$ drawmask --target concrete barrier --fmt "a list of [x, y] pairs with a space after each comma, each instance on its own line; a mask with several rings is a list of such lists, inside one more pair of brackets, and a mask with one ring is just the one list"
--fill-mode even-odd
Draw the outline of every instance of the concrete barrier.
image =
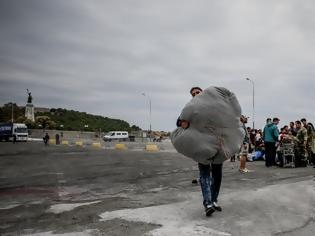
[[67, 140], [62, 140], [62, 143], [60, 144], [65, 145], [69, 145], [69, 141]]
[[159, 150], [157, 145], [153, 144], [147, 144], [146, 147], [146, 151], [158, 151]]
[[[70, 139], [64, 139], [59, 142], [63, 146], [75, 146], [85, 148], [89, 148], [102, 149], [113, 150], [111, 149], [120, 150], [141, 151], [156, 152], [160, 151], [165, 152], [176, 152], [176, 151], [171, 143], [172, 142], [164, 141], [159, 143], [149, 142], [100, 142], [99, 139], [90, 140], [86, 139], [80, 139], [74, 140]], [[56, 145], [56, 139], [52, 137], [49, 141], [49, 144], [54, 145]], [[43, 139], [38, 139], [39, 141]]]
[[83, 147], [83, 142], [81, 141], [76, 141], [75, 144], [77, 146]]
[[49, 144], [51, 144], [55, 145], [56, 143], [56, 139], [49, 139]]
[[101, 148], [101, 146], [102, 148], [101, 143], [97, 142], [93, 143], [92, 142], [92, 147], [95, 148]]
[[120, 150], [125, 150], [126, 149], [126, 145], [122, 143], [119, 143], [115, 145], [115, 149]]

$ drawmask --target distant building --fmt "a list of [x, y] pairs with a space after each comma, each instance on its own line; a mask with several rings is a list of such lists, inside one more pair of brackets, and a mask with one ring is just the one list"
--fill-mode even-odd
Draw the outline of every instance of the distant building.
[[39, 107], [35, 107], [35, 113], [43, 113], [50, 112], [50, 108]]
[[[34, 112], [37, 113], [43, 113], [50, 112], [51, 109], [50, 108], [38, 107], [34, 107]], [[20, 109], [25, 109], [25, 106], [19, 106]]]

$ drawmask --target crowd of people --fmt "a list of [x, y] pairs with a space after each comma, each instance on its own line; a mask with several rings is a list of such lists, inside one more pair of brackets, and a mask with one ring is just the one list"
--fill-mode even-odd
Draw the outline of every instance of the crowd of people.
[[[203, 204], [206, 216], [210, 216], [215, 212], [221, 212], [222, 208], [218, 203], [219, 195], [222, 179], [223, 162], [230, 157], [233, 162], [238, 155], [240, 162], [239, 170], [243, 173], [251, 171], [246, 168], [246, 162], [250, 156], [254, 160], [260, 159], [265, 160], [265, 164], [267, 168], [275, 166], [284, 167], [290, 162], [291, 167], [305, 167], [312, 164], [315, 169], [315, 132], [313, 124], [308, 122], [304, 118], [296, 121], [284, 126], [279, 130], [278, 126], [280, 121], [280, 118], [267, 118], [265, 126], [263, 130], [246, 127], [249, 118], [243, 115], [238, 116], [242, 125], [241, 132], [236, 121], [236, 128], [238, 132], [231, 133], [229, 138], [240, 141], [243, 140], [240, 150], [232, 149], [233, 153], [226, 152], [226, 144], [222, 134], [216, 139], [211, 136], [218, 131], [212, 126], [210, 132], [208, 126], [200, 126], [200, 121], [205, 122], [201, 124], [209, 124], [205, 121], [210, 114], [199, 110], [193, 115], [184, 113], [179, 116], [176, 122], [177, 129], [172, 134], [172, 143], [179, 152], [198, 162], [199, 176], [199, 181], [193, 178], [192, 183], [200, 183]], [[199, 87], [192, 87], [190, 91], [190, 96], [199, 98], [194, 102], [202, 104], [201, 108], [207, 108], [207, 103], [214, 105], [209, 108], [218, 108], [209, 101], [204, 102], [209, 94], [213, 98], [220, 98], [218, 104], [224, 104], [228, 107], [232, 107], [235, 111], [241, 110], [237, 100], [233, 100], [234, 94], [225, 88], [213, 87], [207, 88], [205, 92]], [[200, 147], [196, 141], [197, 137], [203, 142], [202, 138], [211, 141], [205, 145]], [[213, 156], [209, 157], [203, 158], [203, 153], [209, 151], [218, 150]], [[200, 150], [194, 151], [194, 156], [186, 150], [195, 149], [197, 145]], [[189, 131], [200, 136], [186, 135]], [[188, 107], [191, 108], [193, 104], [190, 102]], [[240, 152], [234, 155], [238, 151]]]
[[[293, 167], [305, 167], [312, 164], [315, 169], [315, 132], [313, 124], [309, 122], [304, 118], [296, 121], [284, 126], [279, 130], [278, 126], [280, 121], [280, 118], [267, 118], [265, 126], [263, 130], [246, 127], [248, 120], [247, 116], [237, 114], [242, 125], [241, 133], [237, 122], [235, 123], [237, 132], [229, 134], [226, 139], [230, 138], [238, 143], [243, 137], [243, 141], [240, 150], [236, 150], [238, 146], [231, 148], [233, 153], [226, 152], [227, 147], [222, 135], [213, 139], [213, 133], [216, 135], [218, 130], [213, 127], [209, 130], [208, 124], [209, 120], [206, 120], [209, 114], [203, 111], [208, 102], [214, 106], [208, 106], [215, 111], [217, 107], [207, 100], [209, 95], [213, 98], [220, 98], [218, 104], [224, 104], [228, 107], [233, 107], [234, 111], [241, 110], [237, 100], [233, 100], [234, 94], [225, 88], [213, 87], [207, 88], [205, 92], [199, 87], [191, 87], [190, 94], [194, 99], [197, 95], [197, 100], [191, 100], [196, 103], [188, 103], [186, 111], [198, 102], [203, 105], [193, 110], [193, 115], [182, 112], [176, 122], [177, 129], [172, 134], [172, 143], [179, 152], [193, 159], [198, 163], [199, 175], [199, 181], [194, 178], [191, 182], [195, 184], [200, 183], [203, 204], [206, 216], [210, 216], [215, 212], [221, 212], [222, 208], [218, 203], [219, 194], [222, 180], [223, 163], [228, 157], [234, 162], [237, 156], [240, 161], [239, 171], [243, 173], [250, 172], [246, 167], [246, 163], [250, 157], [251, 161], [260, 159], [265, 160], [265, 164], [268, 168], [273, 166], [286, 167], [288, 163]], [[205, 139], [211, 142], [199, 147], [195, 139]], [[212, 156], [203, 157], [203, 152], [207, 153], [214, 150], [218, 151]], [[196, 149], [197, 145], [198, 151], [191, 153], [191, 149]], [[200, 136], [190, 135], [189, 131]], [[205, 125], [200, 126], [200, 121]], [[196, 109], [202, 107], [201, 111]]]
[[[315, 169], [315, 130], [312, 123], [303, 118], [294, 122], [293, 121], [279, 129], [278, 127], [280, 120], [279, 118], [267, 118], [265, 126], [263, 130], [259, 129], [253, 129], [247, 126], [247, 130], [248, 140], [247, 138], [248, 146], [248, 159], [253, 160], [265, 160], [266, 167], [270, 167], [275, 166], [284, 167], [285, 162], [292, 162], [294, 167], [305, 167], [312, 164]], [[290, 160], [284, 159], [292, 153]], [[244, 172], [244, 167], [240, 166], [240, 171]], [[290, 153], [290, 148], [292, 149]]]

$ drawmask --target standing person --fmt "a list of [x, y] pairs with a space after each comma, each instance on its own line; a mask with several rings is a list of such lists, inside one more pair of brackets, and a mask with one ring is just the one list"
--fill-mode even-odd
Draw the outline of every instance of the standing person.
[[[303, 118], [299, 121], [301, 121], [303, 127], [307, 130], [308, 128], [308, 123], [306, 119], [307, 118]], [[308, 131], [307, 134], [308, 136]]]
[[311, 164], [315, 167], [315, 131], [314, 126], [313, 124], [309, 122], [307, 131], [309, 134], [308, 133], [307, 146], [308, 156], [310, 163]]
[[55, 135], [56, 145], [59, 145], [60, 143], [60, 137], [58, 133], [56, 134]]
[[249, 135], [248, 130], [245, 125], [248, 121], [248, 118], [243, 115], [240, 118], [240, 120], [242, 124], [244, 131], [245, 135], [243, 143], [241, 147], [241, 150], [239, 155], [240, 157], [240, 164], [239, 171], [242, 173], [246, 173], [250, 171], [246, 168], [246, 164], [249, 148], [250, 143], [250, 139]]
[[272, 123], [272, 119], [271, 118], [267, 118], [266, 121], [266, 125], [271, 124]]
[[306, 167], [306, 162], [307, 162], [306, 158], [307, 152], [306, 148], [307, 142], [307, 131], [300, 121], [296, 121], [295, 123], [297, 130], [297, 134], [295, 138], [295, 167]]
[[307, 122], [306, 118], [301, 118], [301, 120], [300, 120], [302, 124], [303, 127], [307, 129]]
[[306, 148], [307, 148], [308, 158], [309, 164], [310, 164], [314, 165], [315, 163], [314, 163], [315, 145], [315, 130], [313, 124], [309, 122], [307, 125], [307, 135], [308, 135], [307, 139], [307, 143]]
[[248, 153], [251, 153], [252, 152], [252, 148], [250, 144], [251, 144], [251, 140], [252, 136], [251, 136], [253, 128], [252, 130], [251, 127], [247, 127], [246, 130], [247, 128], [247, 134], [249, 135], [250, 143], [249, 141], [250, 145], [249, 143]]
[[[212, 163], [212, 164], [205, 165], [201, 163], [198, 163], [198, 167], [200, 176], [199, 180], [203, 197], [203, 204], [205, 208], [206, 216], [210, 216], [216, 211], [222, 211], [222, 207], [218, 203], [218, 199], [222, 178], [222, 170], [223, 164], [216, 164]], [[177, 119], [177, 126], [181, 126], [184, 130], [185, 129], [189, 128], [189, 121]], [[202, 92], [202, 89], [198, 87], [191, 87], [190, 94], [194, 97]]]
[[276, 165], [275, 156], [276, 158], [276, 144], [278, 143], [279, 137], [279, 132], [277, 126], [279, 123], [280, 119], [278, 118], [273, 118], [273, 122], [272, 123], [268, 123], [268, 121], [266, 125], [264, 128], [263, 134], [263, 138], [265, 145], [265, 163], [266, 167], [270, 167], [274, 165]]
[[16, 135], [14, 135], [13, 138], [12, 142], [13, 140], [13, 144], [16, 144], [17, 140]]
[[50, 137], [49, 136], [47, 132], [43, 138], [43, 139], [45, 146], [47, 146], [49, 142]]
[[297, 132], [295, 126], [295, 124], [292, 120], [290, 123], [289, 132], [294, 136], [296, 136]]
[[284, 166], [284, 162], [283, 158], [284, 158], [282, 149], [281, 148], [284, 142], [288, 139], [289, 135], [288, 126], [286, 125], [282, 128], [281, 128], [279, 136], [279, 147], [278, 145], [279, 150], [277, 150], [277, 154], [279, 165], [279, 167], [283, 167]]
[[[177, 127], [181, 127], [185, 129], [189, 127], [189, 122], [184, 120], [182, 120], [179, 118], [178, 118], [176, 123]], [[193, 87], [192, 89], [191, 87], [190, 93], [192, 97], [194, 97], [202, 92], [202, 89], [199, 87]]]
[[[176, 123], [177, 127], [181, 127], [185, 129], [188, 128], [189, 124], [189, 122], [184, 120], [180, 120], [180, 118], [178, 118]], [[193, 87], [192, 89], [191, 87], [190, 93], [192, 97], [194, 97], [202, 92], [202, 89], [199, 87]], [[198, 184], [198, 180], [196, 179], [192, 179], [192, 184]]]
[[[312, 127], [309, 127], [309, 123], [307, 122], [306, 118], [303, 118], [299, 121], [301, 121], [303, 126], [307, 131], [307, 140], [308, 140], [307, 142], [309, 142], [313, 139], [312, 138], [311, 136], [309, 141], [309, 137], [308, 136], [310, 135], [312, 136]], [[306, 148], [306, 154], [304, 154], [308, 157], [305, 157], [309, 160], [307, 161], [311, 160], [308, 158], [310, 158], [309, 153], [310, 155], [309, 150], [310, 148], [308, 147], [308, 143], [307, 143]]]

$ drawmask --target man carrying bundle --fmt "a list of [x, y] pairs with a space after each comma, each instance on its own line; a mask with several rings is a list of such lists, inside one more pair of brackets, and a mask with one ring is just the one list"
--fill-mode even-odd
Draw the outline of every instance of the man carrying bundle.
[[[173, 144], [177, 151], [197, 161], [200, 174], [200, 182], [206, 215], [210, 216], [215, 210], [220, 211], [223, 209], [217, 204], [222, 176], [222, 166], [223, 162], [239, 151], [243, 138], [243, 134], [240, 123], [241, 109], [239, 104], [234, 94], [225, 88], [213, 87], [208, 88], [203, 91], [197, 87], [193, 87], [190, 92], [193, 98], [184, 108], [177, 123], [179, 127], [172, 132], [171, 139]], [[196, 92], [199, 96], [194, 96]]]

